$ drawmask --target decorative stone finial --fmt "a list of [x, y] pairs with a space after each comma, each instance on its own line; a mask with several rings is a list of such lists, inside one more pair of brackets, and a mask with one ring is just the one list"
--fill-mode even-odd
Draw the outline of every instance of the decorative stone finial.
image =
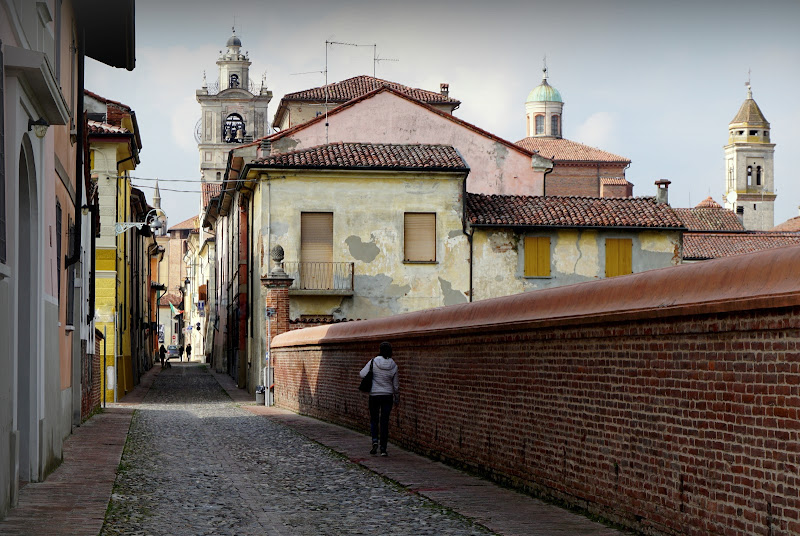
[[284, 249], [278, 244], [271, 248], [270, 255], [275, 267], [270, 274], [271, 277], [285, 277], [286, 274], [283, 268], [284, 253]]
[[281, 245], [277, 245], [272, 248], [270, 252], [271, 258], [274, 262], [278, 263], [282, 263], [284, 259], [284, 251]]

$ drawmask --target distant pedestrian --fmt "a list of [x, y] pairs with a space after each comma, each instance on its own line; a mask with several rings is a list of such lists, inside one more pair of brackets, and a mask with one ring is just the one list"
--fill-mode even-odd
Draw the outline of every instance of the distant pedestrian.
[[187, 362], [191, 361], [191, 354], [192, 348], [191, 344], [187, 344], [186, 349]]
[[183, 359], [184, 347], [183, 345], [180, 345], [178, 349], [179, 359], [181, 363]]
[[372, 444], [371, 454], [377, 454], [379, 446], [381, 456], [387, 456], [387, 451], [389, 420], [390, 413], [393, 405], [399, 403], [399, 389], [398, 366], [392, 358], [392, 348], [390, 342], [381, 342], [379, 349], [379, 355], [366, 364], [359, 374], [363, 379], [369, 372], [372, 366], [373, 379], [369, 397], [370, 425]]
[[162, 370], [164, 368], [165, 364], [165, 360], [167, 351], [163, 344], [159, 347], [159, 352]]

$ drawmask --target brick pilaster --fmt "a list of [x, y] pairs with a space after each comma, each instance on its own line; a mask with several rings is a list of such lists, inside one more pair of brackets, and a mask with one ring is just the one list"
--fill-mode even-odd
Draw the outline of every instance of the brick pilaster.
[[[289, 277], [284, 273], [280, 274], [274, 272], [269, 275], [261, 278], [262, 284], [266, 290], [266, 307], [272, 307], [276, 309], [276, 315], [271, 318], [271, 332], [272, 338], [289, 330], [289, 288], [293, 282], [293, 278]], [[268, 333], [266, 324], [264, 327], [264, 334]]]

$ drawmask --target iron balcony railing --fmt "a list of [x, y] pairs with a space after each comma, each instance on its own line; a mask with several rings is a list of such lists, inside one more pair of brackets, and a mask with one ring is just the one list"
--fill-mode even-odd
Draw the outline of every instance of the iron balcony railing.
[[354, 275], [354, 263], [350, 262], [284, 262], [284, 270], [294, 280], [289, 290], [320, 290], [353, 291]]

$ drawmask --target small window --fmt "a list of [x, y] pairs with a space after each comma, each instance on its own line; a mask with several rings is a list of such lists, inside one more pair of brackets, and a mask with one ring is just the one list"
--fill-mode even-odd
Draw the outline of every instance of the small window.
[[554, 136], [559, 136], [559, 116], [555, 115], [554, 115], [552, 116], [551, 117], [551, 135]]
[[524, 277], [548, 277], [551, 275], [550, 244], [550, 237], [525, 237], [524, 242]]
[[230, 77], [230, 83], [229, 87], [232, 88], [238, 88], [240, 84], [239, 82], [239, 78], [238, 74], [231, 74]]
[[749, 133], [750, 136], [756, 136], [758, 135], [758, 131], [756, 130], [750, 130]]
[[738, 132], [737, 130], [737, 134], [741, 136], [744, 135], [744, 131], [743, 130], [739, 130]]
[[536, 115], [535, 118], [535, 133], [538, 135], [542, 135], [545, 133], [544, 130], [544, 121], [545, 119], [543, 115]]
[[606, 277], [613, 277], [632, 273], [632, 239], [606, 239]]
[[404, 260], [411, 262], [436, 262], [436, 213], [405, 213], [404, 218]]
[[747, 185], [750, 186], [752, 185], [752, 166], [748, 166], [747, 169]]
[[762, 170], [761, 166], [757, 166], [756, 171], [756, 185], [761, 185], [762, 181]]

